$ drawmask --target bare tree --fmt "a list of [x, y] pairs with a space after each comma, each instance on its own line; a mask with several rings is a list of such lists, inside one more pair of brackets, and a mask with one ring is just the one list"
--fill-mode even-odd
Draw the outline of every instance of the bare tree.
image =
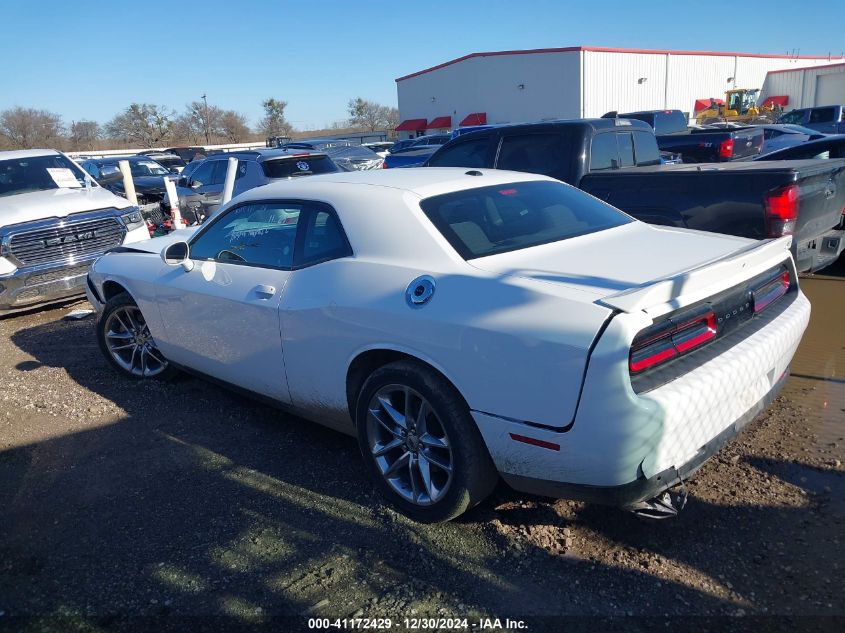
[[16, 107], [0, 113], [0, 134], [8, 139], [8, 144], [15, 148], [53, 147], [61, 143], [63, 130], [60, 115], [44, 110], [29, 108]]
[[70, 126], [70, 130], [69, 141], [73, 150], [89, 150], [93, 149], [95, 143], [101, 134], [99, 125], [93, 121], [73, 121]]
[[174, 141], [186, 143], [190, 145], [195, 145], [199, 144], [202, 138], [202, 131], [198, 129], [196, 123], [188, 111], [176, 117], [173, 122], [172, 137]]
[[265, 111], [265, 115], [258, 125], [258, 131], [268, 137], [289, 135], [292, 131], [292, 127], [287, 121], [284, 115], [284, 111], [287, 106], [287, 102], [273, 98], [270, 98], [261, 103]]
[[384, 129], [388, 130], [392, 130], [400, 124], [400, 117], [398, 108], [389, 106], [381, 106], [381, 116], [384, 123]]
[[168, 113], [165, 107], [152, 104], [143, 104], [133, 103], [120, 114], [116, 115], [105, 127], [106, 135], [114, 139], [137, 143], [145, 147], [151, 147], [168, 138], [172, 135], [174, 126], [173, 119], [174, 115], [173, 111]]
[[349, 123], [350, 127], [365, 129], [371, 131], [382, 129], [391, 129], [398, 124], [398, 109], [381, 105], [375, 102], [366, 100], [360, 97], [349, 100], [347, 107], [350, 116]]
[[246, 118], [244, 115], [233, 110], [222, 111], [220, 118], [219, 125], [220, 134], [228, 141], [232, 143], [241, 143], [250, 133]]
[[206, 143], [210, 143], [212, 137], [222, 134], [221, 123], [223, 112], [218, 106], [209, 105], [205, 102], [195, 101], [188, 105], [186, 114], [191, 122], [196, 132], [202, 135], [205, 139]]

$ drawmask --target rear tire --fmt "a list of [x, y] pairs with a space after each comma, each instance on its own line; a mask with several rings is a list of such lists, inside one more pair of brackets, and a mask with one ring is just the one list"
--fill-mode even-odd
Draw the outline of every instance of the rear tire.
[[140, 380], [152, 378], [166, 380], [173, 378], [178, 372], [158, 349], [141, 312], [137, 305], [128, 293], [123, 292], [108, 300], [96, 323], [96, 335], [101, 351], [112, 366], [123, 376], [133, 380]]
[[359, 445], [366, 467], [376, 486], [385, 498], [401, 512], [415, 521], [429, 523], [447, 521], [458, 516], [487, 497], [498, 482], [498, 474], [468, 407], [458, 391], [441, 375], [421, 363], [404, 360], [388, 364], [376, 370], [367, 378], [358, 396], [355, 415]]

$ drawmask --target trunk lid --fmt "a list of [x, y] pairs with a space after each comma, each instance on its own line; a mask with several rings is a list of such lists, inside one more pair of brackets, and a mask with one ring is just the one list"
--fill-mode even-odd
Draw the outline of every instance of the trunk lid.
[[625, 312], [645, 311], [654, 317], [698, 301], [762, 272], [787, 258], [791, 237], [761, 241], [670, 227], [660, 227], [634, 222], [613, 229], [553, 243], [470, 260], [471, 265], [494, 274], [527, 278], [539, 283], [554, 284], [572, 299], [596, 303]]

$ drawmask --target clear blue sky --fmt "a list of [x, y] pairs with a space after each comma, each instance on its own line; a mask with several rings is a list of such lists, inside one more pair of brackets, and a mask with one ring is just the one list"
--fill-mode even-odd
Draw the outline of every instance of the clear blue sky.
[[103, 123], [132, 102], [160, 103], [177, 110], [206, 93], [211, 104], [245, 113], [253, 125], [262, 115], [260, 100], [272, 96], [288, 101], [287, 118], [299, 129], [317, 128], [346, 117], [347, 99], [358, 96], [396, 106], [395, 78], [476, 51], [587, 45], [618, 47], [715, 50], [782, 54], [797, 48], [802, 55], [840, 55], [845, 47], [842, 31], [843, 5], [836, 1], [737, 0], [733, 2], [570, 2], [547, 0], [499, 1], [430, 0], [426, 2], [351, 0], [202, 0], [79, 2], [60, 0], [0, 0], [0, 110], [17, 105], [47, 109], [61, 114], [66, 122], [88, 118]]

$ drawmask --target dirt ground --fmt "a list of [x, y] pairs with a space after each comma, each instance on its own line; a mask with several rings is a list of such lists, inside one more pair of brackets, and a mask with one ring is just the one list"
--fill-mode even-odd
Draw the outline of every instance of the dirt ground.
[[523, 621], [524, 630], [723, 630], [845, 631], [845, 547], [845, 265], [801, 282], [814, 307], [811, 325], [792, 368], [794, 374], [778, 401], [688, 482], [688, 506], [675, 520], [646, 521], [612, 508], [522, 496], [501, 485], [489, 500], [452, 524], [416, 525], [384, 505], [366, 479], [354, 440], [272, 409], [194, 378], [171, 384], [123, 381], [105, 364], [92, 335], [92, 319], [66, 320], [67, 306], [0, 320], [0, 629], [69, 631], [249, 628], [264, 625], [279, 630], [307, 630], [310, 618], [391, 618], [391, 630], [424, 629], [413, 617], [447, 617], [466, 618], [467, 630], [485, 630], [486, 617]]

